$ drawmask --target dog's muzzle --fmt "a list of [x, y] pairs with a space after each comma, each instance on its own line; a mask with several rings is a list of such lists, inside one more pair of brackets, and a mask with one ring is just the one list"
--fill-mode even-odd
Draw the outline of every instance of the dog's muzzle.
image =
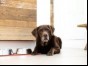
[[42, 38], [42, 42], [48, 42], [49, 40], [49, 36], [48, 35], [44, 35]]

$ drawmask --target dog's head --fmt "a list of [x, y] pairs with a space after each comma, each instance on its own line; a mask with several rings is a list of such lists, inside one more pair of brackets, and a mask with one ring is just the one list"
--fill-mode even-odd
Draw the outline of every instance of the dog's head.
[[40, 38], [40, 39], [43, 43], [47, 43], [50, 39], [53, 34], [54, 30], [54, 27], [47, 25], [43, 25], [41, 26], [40, 26], [36, 28], [32, 31], [33, 36], [37, 37], [36, 38], [36, 39]]

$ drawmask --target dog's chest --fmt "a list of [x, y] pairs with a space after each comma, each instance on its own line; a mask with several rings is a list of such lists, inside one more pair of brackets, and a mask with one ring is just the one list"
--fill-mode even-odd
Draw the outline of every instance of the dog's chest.
[[49, 52], [51, 48], [51, 46], [43, 46], [45, 47], [42, 46], [40, 47], [39, 47], [38, 51], [43, 54], [45, 54]]

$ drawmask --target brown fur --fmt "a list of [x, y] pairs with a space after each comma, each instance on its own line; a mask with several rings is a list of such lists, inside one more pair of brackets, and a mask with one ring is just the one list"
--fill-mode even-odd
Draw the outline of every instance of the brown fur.
[[56, 54], [60, 53], [60, 50], [62, 46], [62, 42], [60, 38], [55, 36], [53, 33], [54, 33], [54, 27], [47, 25], [43, 25], [41, 26], [40, 26], [36, 28], [32, 31], [33, 36], [35, 36], [36, 40], [36, 46], [33, 52], [34, 56], [35, 55], [39, 54], [37, 53], [46, 54], [50, 56], [54, 54]]

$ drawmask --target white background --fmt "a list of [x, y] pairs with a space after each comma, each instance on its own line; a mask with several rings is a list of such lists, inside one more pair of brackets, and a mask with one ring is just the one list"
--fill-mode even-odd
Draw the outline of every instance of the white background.
[[55, 34], [63, 38], [64, 39], [85, 39], [86, 37], [86, 29], [84, 28], [85, 29], [79, 28], [76, 26], [79, 24], [83, 24], [87, 23], [87, 0], [54, 0], [54, 4], [55, 8], [54, 11], [55, 9], [55, 27], [56, 29]]

